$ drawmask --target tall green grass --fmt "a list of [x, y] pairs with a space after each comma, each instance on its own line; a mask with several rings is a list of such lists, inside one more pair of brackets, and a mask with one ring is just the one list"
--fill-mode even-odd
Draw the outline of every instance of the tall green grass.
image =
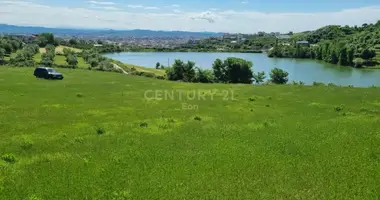
[[[200, 199], [378, 199], [380, 191], [380, 88], [349, 88], [317, 86], [264, 86], [178, 83], [127, 75], [83, 70], [59, 69], [66, 78], [62, 81], [39, 80], [32, 76], [33, 68], [0, 68], [0, 199]], [[199, 99], [192, 100], [175, 94], [172, 100], [148, 100], [144, 95], [151, 99], [155, 91], [161, 92], [174, 90], [195, 91], [205, 96], [205, 100]]]

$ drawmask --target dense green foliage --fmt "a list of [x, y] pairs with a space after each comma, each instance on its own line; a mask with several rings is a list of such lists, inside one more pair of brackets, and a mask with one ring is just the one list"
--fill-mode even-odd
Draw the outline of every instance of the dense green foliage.
[[286, 84], [288, 81], [288, 74], [289, 76], [288, 72], [287, 72], [283, 70], [278, 68], [273, 68], [275, 69], [272, 69], [270, 74], [271, 82], [275, 84]]
[[[376, 46], [380, 44], [380, 20], [375, 24], [364, 24], [360, 27], [338, 26], [327, 26], [315, 31], [298, 34], [293, 39], [288, 41], [279, 41], [278, 39], [273, 48], [267, 56], [274, 57], [308, 58], [322, 60], [334, 64], [338, 64], [344, 66], [362, 67], [363, 65], [368, 66], [372, 66], [378, 64], [377, 60], [375, 59], [376, 55]], [[304, 40], [308, 41], [310, 45], [295, 44], [300, 40]]]
[[195, 62], [189, 61], [185, 64], [183, 61], [176, 59], [172, 67], [166, 67], [166, 75], [168, 80], [175, 81], [193, 82], [210, 83], [216, 82], [221, 83], [241, 83], [248, 84], [252, 83], [252, 77], [253, 79], [252, 70], [252, 62], [239, 58], [230, 57], [223, 61], [219, 59], [215, 60], [213, 67], [213, 71], [209, 70], [203, 70], [199, 68], [195, 67]]
[[16, 50], [22, 49], [22, 42], [20, 39], [13, 37], [0, 37], [0, 52], [3, 53], [3, 56], [8, 55], [9, 55], [12, 53], [14, 53], [18, 51]]
[[266, 72], [258, 72], [257, 74], [253, 74], [253, 79], [256, 84], [258, 84], [263, 83], [266, 78], [265, 73]]
[[55, 38], [53, 34], [51, 33], [44, 33], [40, 34], [37, 38], [37, 41], [36, 41], [41, 48], [45, 47], [50, 44], [51, 45], [58, 46], [58, 43]]
[[31, 67], [35, 66], [35, 62], [33, 56], [39, 52], [39, 48], [38, 45], [34, 44], [27, 44], [21, 49], [23, 50], [18, 51], [15, 57], [14, 58], [10, 58], [9, 63], [10, 64], [14, 66], [23, 67]]
[[[213, 84], [192, 84], [157, 80], [119, 74], [80, 70], [59, 69], [66, 78], [62, 81], [37, 80], [33, 77], [31, 68], [1, 68], [0, 69], [0, 122], [0, 200], [27, 199], [224, 199], [377, 199], [380, 194], [380, 129], [379, 124], [380, 88], [354, 88], [281, 85], [260, 86]], [[146, 93], [148, 98], [154, 98], [154, 91], [171, 91], [176, 89], [185, 91], [181, 100], [177, 94], [173, 100], [147, 100]], [[186, 96], [194, 90], [206, 95], [204, 99], [196, 97], [193, 101]], [[183, 103], [198, 106], [196, 110], [188, 106], [183, 107]]]
[[39, 63], [47, 67], [52, 67], [54, 65], [56, 52], [55, 51], [55, 46], [54, 46], [50, 44], [48, 44], [47, 46], [46, 44], [45, 50], [46, 48], [46, 52], [44, 53], [42, 53], [41, 58], [41, 63]]
[[213, 68], [215, 77], [217, 82], [222, 83], [240, 83], [251, 84], [252, 82], [253, 74], [252, 67], [253, 65], [251, 61], [248, 61], [240, 58], [236, 58], [230, 57], [223, 61], [219, 59], [215, 60], [213, 64]]

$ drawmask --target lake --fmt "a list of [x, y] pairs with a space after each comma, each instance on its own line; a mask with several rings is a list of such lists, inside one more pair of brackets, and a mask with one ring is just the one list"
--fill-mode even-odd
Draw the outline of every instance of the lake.
[[274, 58], [268, 58], [266, 54], [238, 53], [218, 53], [178, 52], [142, 52], [125, 52], [121, 53], [104, 54], [106, 56], [118, 60], [122, 62], [150, 68], [154, 68], [157, 62], [160, 62], [163, 66], [172, 65], [175, 59], [180, 59], [184, 61], [190, 60], [195, 62], [198, 67], [205, 69], [212, 69], [212, 64], [217, 58], [224, 59], [228, 57], [237, 57], [252, 61], [253, 63], [253, 71], [255, 72], [264, 71], [269, 78], [270, 70], [276, 67], [284, 70], [288, 72], [290, 81], [302, 81], [309, 85], [315, 81], [325, 83], [325, 84], [332, 83], [344, 86], [352, 85], [357, 87], [380, 86], [380, 69], [357, 69], [349, 67], [341, 67], [323, 62], [312, 60], [296, 59]]

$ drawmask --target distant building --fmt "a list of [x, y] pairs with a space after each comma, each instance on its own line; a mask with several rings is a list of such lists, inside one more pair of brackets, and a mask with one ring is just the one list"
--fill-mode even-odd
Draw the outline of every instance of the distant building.
[[279, 36], [275, 36], [279, 39], [283, 39], [284, 40], [291, 39], [290, 35], [277, 35]]
[[102, 47], [104, 45], [100, 44], [94, 44], [94, 47]]
[[296, 44], [299, 45], [297, 44], [304, 46], [309, 46], [309, 42], [307, 41], [297, 41]]

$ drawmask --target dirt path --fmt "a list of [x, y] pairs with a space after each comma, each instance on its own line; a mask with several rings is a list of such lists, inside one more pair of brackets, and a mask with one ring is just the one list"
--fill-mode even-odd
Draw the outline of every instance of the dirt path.
[[116, 64], [112, 63], [114, 67], [115, 68], [121, 70], [123, 74], [130, 74], [127, 72], [122, 68]]

